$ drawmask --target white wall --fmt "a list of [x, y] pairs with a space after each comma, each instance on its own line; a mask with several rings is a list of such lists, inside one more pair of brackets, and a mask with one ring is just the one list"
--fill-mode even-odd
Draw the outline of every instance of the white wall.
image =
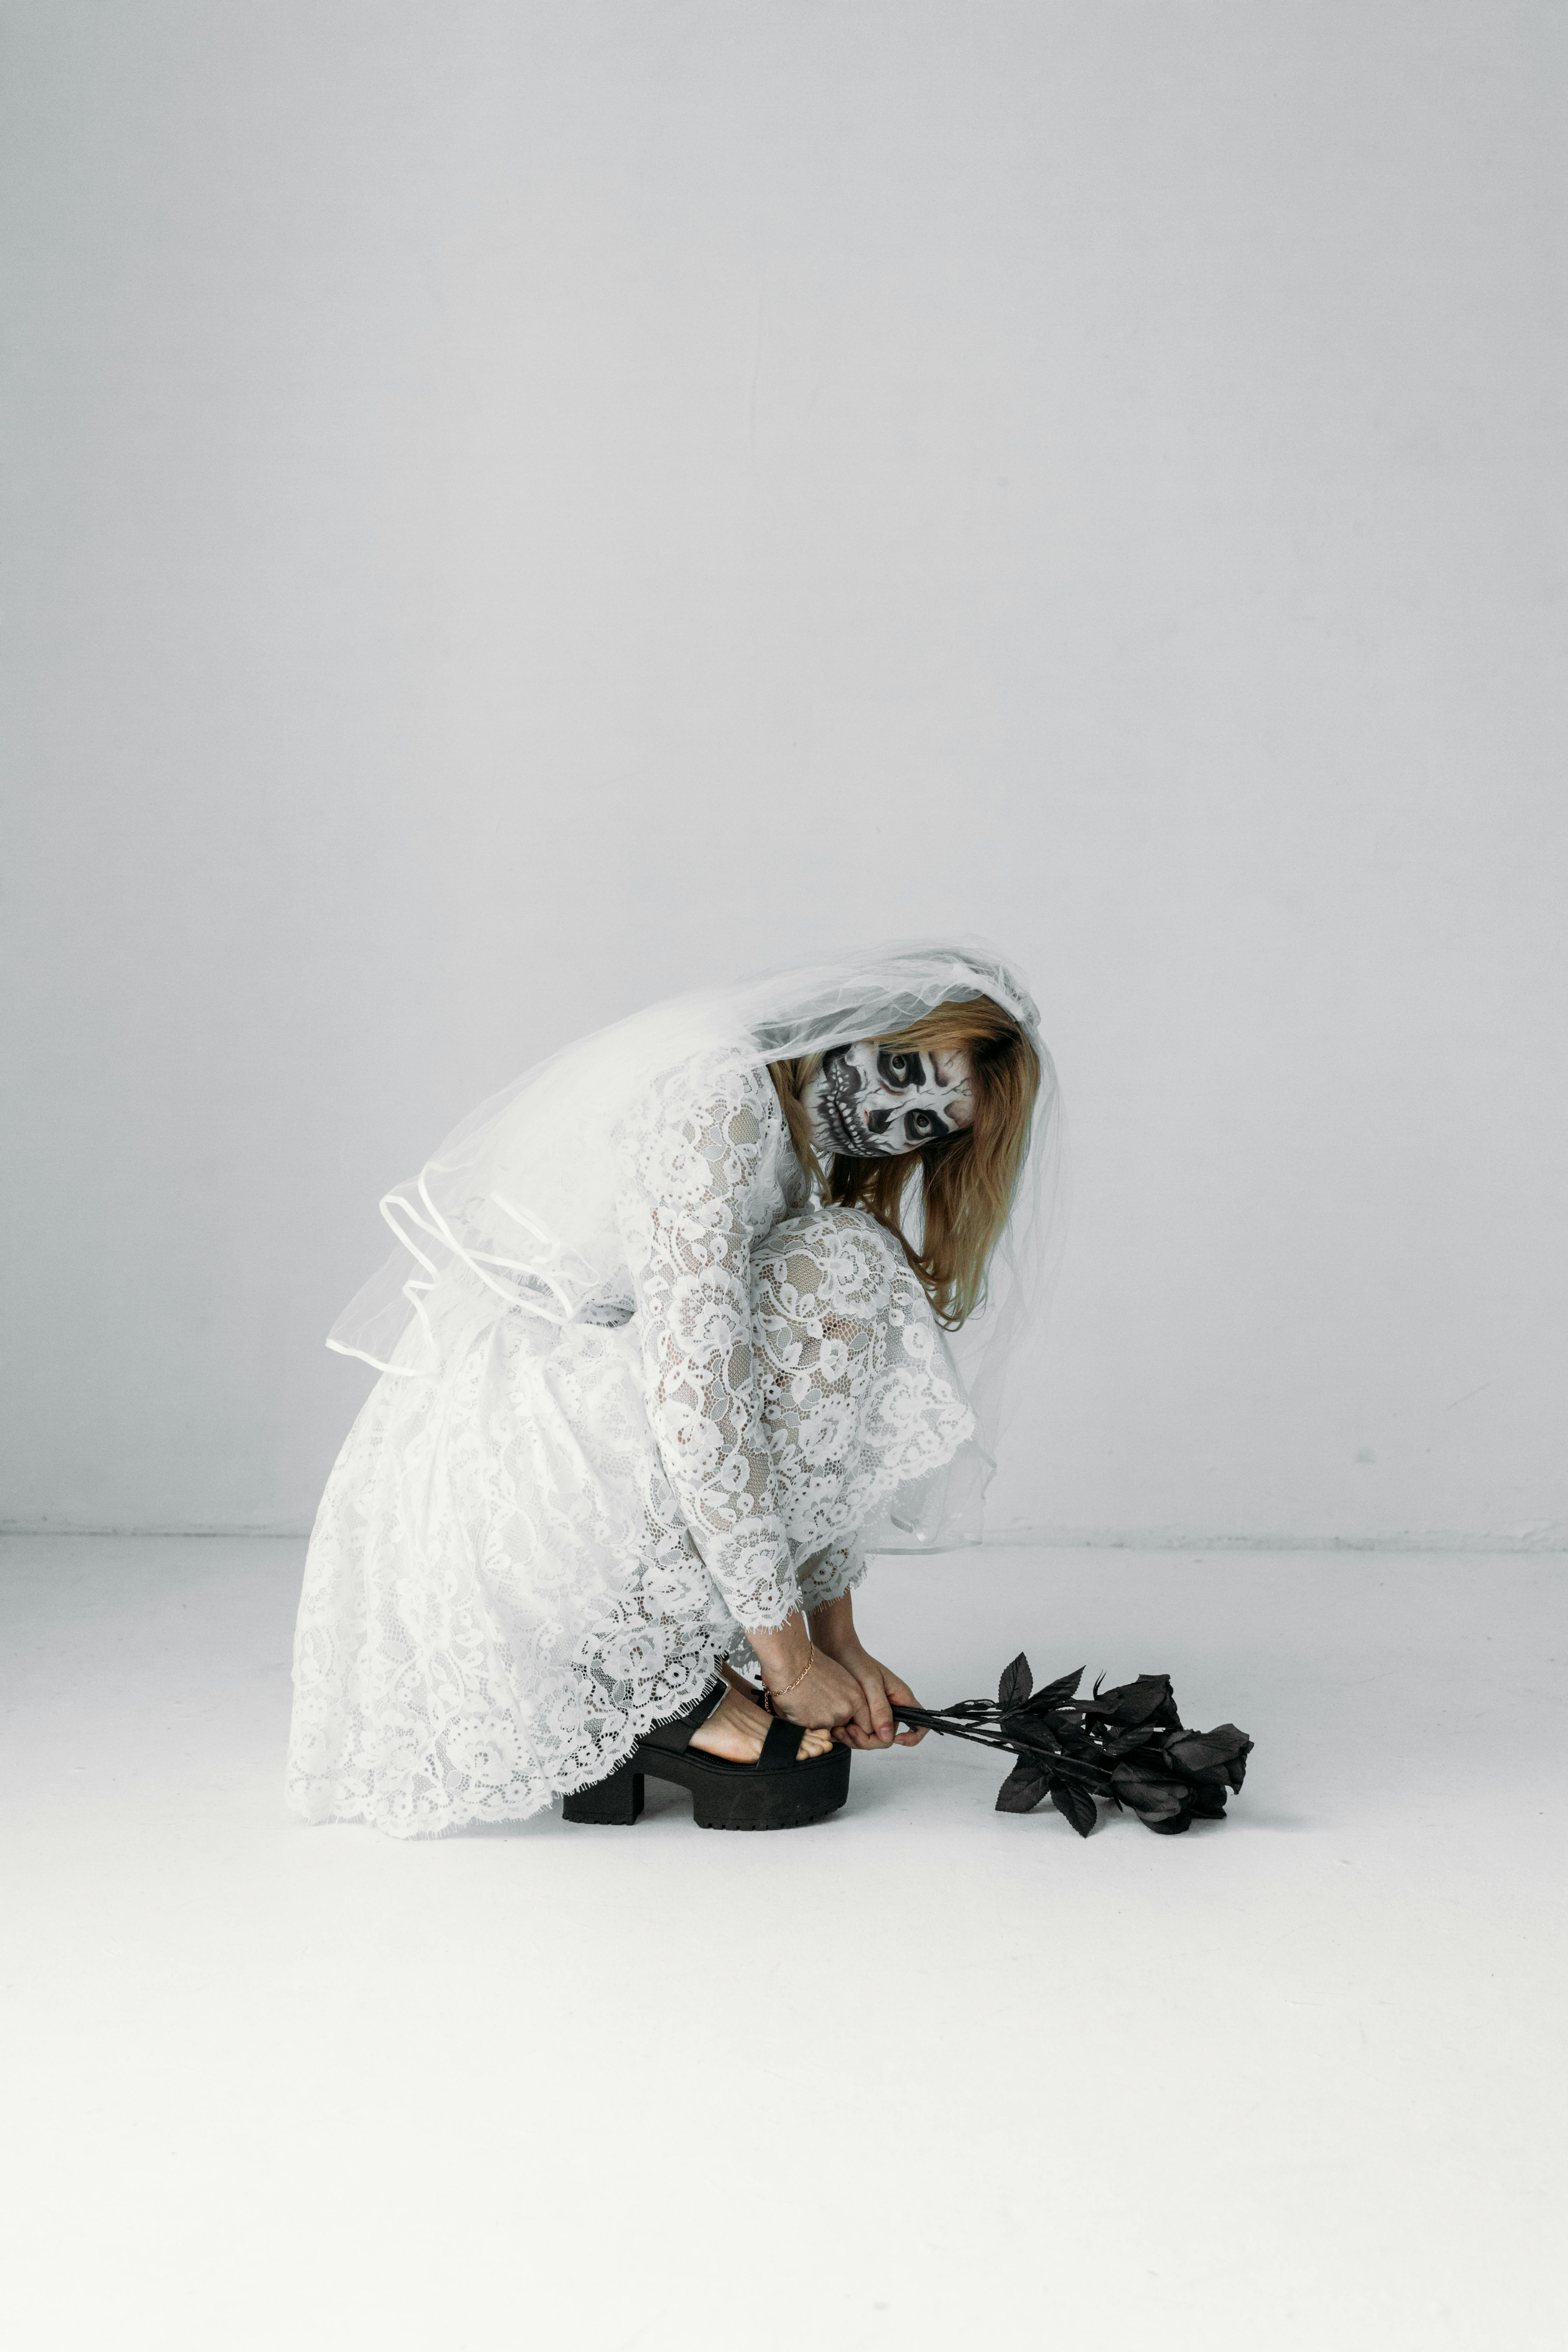
[[1071, 1104], [1075, 1207], [1065, 1275], [997, 1496], [1000, 1520], [1102, 1530], [1563, 1536], [1564, 813], [1560, 702], [1549, 685], [1562, 609], [1564, 12], [1508, 2], [902, 0], [210, 5], [34, 4], [0, 9], [10, 407], [11, 1005], [9, 1518], [57, 1526], [282, 1526], [303, 1521], [369, 1377], [321, 1349], [323, 1328], [383, 1251], [374, 1202], [472, 1101], [555, 1043], [658, 993], [858, 934], [972, 927], [1006, 943], [1034, 973]]

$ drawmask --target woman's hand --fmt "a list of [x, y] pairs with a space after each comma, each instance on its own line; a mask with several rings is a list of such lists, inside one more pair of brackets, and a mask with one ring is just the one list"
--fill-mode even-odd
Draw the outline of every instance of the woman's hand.
[[774, 1714], [803, 1728], [826, 1728], [851, 1746], [875, 1746], [866, 1695], [858, 1680], [814, 1641], [801, 1618], [777, 1632], [747, 1634], [758, 1660]]
[[856, 1681], [863, 1696], [865, 1723], [859, 1716], [834, 1732], [842, 1744], [863, 1748], [885, 1748], [889, 1744], [914, 1746], [926, 1736], [924, 1728], [895, 1731], [894, 1714], [899, 1704], [918, 1705], [908, 1685], [864, 1649], [854, 1625], [851, 1596], [847, 1594], [813, 1612], [808, 1623], [819, 1654], [827, 1655]]

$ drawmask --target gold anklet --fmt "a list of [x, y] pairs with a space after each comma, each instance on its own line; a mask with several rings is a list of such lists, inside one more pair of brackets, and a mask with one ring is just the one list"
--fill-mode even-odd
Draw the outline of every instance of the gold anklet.
[[768, 1691], [770, 1700], [776, 1701], [788, 1695], [805, 1680], [811, 1671], [816, 1660], [815, 1643], [810, 1643], [807, 1664], [799, 1675], [781, 1691]]

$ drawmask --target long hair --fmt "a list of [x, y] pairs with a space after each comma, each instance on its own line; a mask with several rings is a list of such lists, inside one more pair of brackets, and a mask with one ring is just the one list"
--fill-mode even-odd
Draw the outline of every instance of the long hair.
[[[897, 1034], [870, 1040], [882, 1048], [939, 1054], [963, 1049], [972, 1064], [974, 1114], [970, 1125], [901, 1155], [861, 1158], [835, 1153], [824, 1167], [815, 1154], [803, 1094], [821, 1067], [821, 1055], [768, 1065], [798, 1157], [820, 1182], [826, 1201], [865, 1210], [899, 1239], [940, 1323], [954, 1330], [984, 1302], [986, 1265], [1007, 1221], [1026, 1153], [1041, 1076], [1040, 1056], [1017, 1023], [987, 997], [944, 1003]], [[906, 1232], [900, 1212], [915, 1210], [919, 1244]]]

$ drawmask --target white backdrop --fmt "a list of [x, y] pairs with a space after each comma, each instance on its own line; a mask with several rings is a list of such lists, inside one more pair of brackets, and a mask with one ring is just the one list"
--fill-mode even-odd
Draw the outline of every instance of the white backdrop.
[[8, 1520], [51, 1527], [279, 1528], [303, 1523], [369, 1376], [321, 1349], [324, 1328], [384, 1251], [374, 1202], [473, 1101], [565, 1037], [670, 990], [854, 937], [962, 926], [994, 936], [1032, 971], [1070, 1104], [1075, 1202], [1064, 1276], [996, 1492], [997, 1525], [1194, 1535], [1563, 1538], [1564, 1247], [1563, 729], [1548, 688], [1562, 615], [1565, 15], [1502, 0], [784, 0], [102, 5], [38, 0], [0, 7], [8, 364], [9, 992]]

